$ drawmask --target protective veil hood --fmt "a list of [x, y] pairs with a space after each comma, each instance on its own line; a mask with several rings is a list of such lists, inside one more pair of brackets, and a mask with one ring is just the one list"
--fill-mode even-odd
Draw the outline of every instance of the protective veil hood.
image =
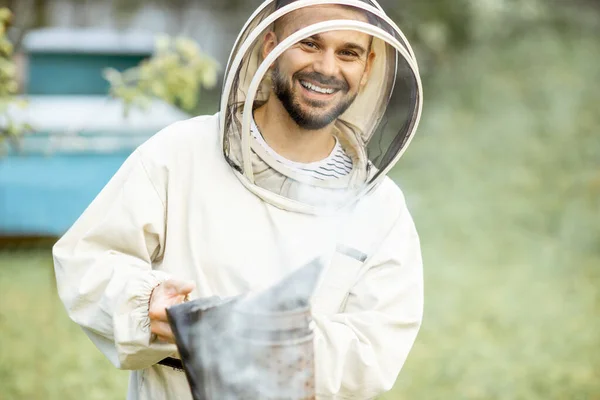
[[[246, 188], [268, 202], [286, 210], [315, 214], [338, 209], [352, 203], [376, 186], [399, 159], [415, 133], [422, 109], [422, 90], [417, 63], [410, 45], [401, 31], [374, 0], [308, 0], [286, 1], [266, 0], [254, 13], [246, 23], [235, 43], [226, 68], [220, 108], [220, 127], [224, 156]], [[356, 31], [372, 36], [371, 49], [375, 54], [367, 82], [358, 92], [353, 102], [334, 122], [336, 140], [352, 161], [351, 171], [341, 178], [331, 179], [319, 179], [298, 172], [276, 158], [251, 133], [253, 110], [265, 103], [272, 93], [271, 68], [287, 50], [310, 37], [332, 31]], [[265, 36], [278, 20], [299, 11], [318, 12], [320, 7], [333, 5], [342, 10], [350, 10], [361, 18], [348, 18], [348, 12], [341, 12], [333, 18], [316, 16], [311, 23], [303, 26], [280, 40], [273, 50], [263, 59], [263, 48]]]

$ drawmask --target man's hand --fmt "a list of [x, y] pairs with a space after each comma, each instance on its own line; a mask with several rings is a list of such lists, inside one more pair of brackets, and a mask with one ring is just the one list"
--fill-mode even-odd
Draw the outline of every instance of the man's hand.
[[166, 308], [184, 302], [187, 295], [192, 292], [195, 287], [194, 281], [183, 281], [170, 279], [157, 286], [153, 291], [150, 298], [149, 309], [149, 313], [151, 333], [157, 336], [157, 338], [165, 342], [174, 343], [174, 337], [167, 318]]

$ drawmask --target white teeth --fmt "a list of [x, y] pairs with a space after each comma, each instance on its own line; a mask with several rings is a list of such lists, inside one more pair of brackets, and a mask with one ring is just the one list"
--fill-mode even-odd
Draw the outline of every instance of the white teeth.
[[336, 90], [329, 88], [322, 88], [305, 81], [300, 81], [301, 84], [306, 88], [322, 94], [331, 94]]

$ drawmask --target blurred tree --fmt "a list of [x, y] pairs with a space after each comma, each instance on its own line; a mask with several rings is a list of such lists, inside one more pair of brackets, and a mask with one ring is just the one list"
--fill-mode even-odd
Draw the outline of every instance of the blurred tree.
[[[18, 91], [18, 84], [16, 78], [16, 67], [13, 58], [13, 46], [6, 36], [6, 32], [12, 21], [12, 12], [7, 8], [0, 8], [0, 144], [1, 146], [6, 139], [16, 145], [16, 139], [23, 133], [31, 129], [27, 124], [15, 121], [11, 111], [15, 107], [22, 107], [27, 106], [25, 102], [15, 96]], [[0, 152], [4, 147], [0, 146]]]
[[600, 1], [596, 0], [549, 0], [430, 0], [426, 2], [420, 2], [404, 0], [379, 0], [379, 2], [393, 20], [397, 22], [415, 48], [421, 66], [421, 72], [427, 76], [431, 69], [448, 57], [458, 54], [468, 46], [484, 43], [498, 43], [517, 39], [538, 29], [550, 27], [556, 29], [565, 26], [573, 26], [574, 17], [581, 25], [581, 9], [574, 13], [567, 12], [566, 8], [575, 8], [587, 5], [592, 14], [600, 12]]
[[28, 30], [47, 25], [48, 7], [48, 0], [0, 0], [0, 8], [5, 8], [11, 11], [11, 29], [7, 33], [14, 45], [14, 52], [17, 53], [19, 51], [23, 38]]
[[184, 37], [172, 38], [168, 36], [163, 36], [157, 39], [155, 53], [150, 59], [144, 61], [137, 67], [121, 72], [111, 68], [106, 69], [104, 75], [111, 85], [110, 94], [124, 101], [126, 114], [132, 105], [144, 108], [148, 106], [153, 98], [158, 98], [176, 106], [188, 112], [193, 112], [198, 105], [201, 88], [213, 88], [217, 82], [218, 63], [212, 58], [202, 52], [197, 43], [190, 39]]

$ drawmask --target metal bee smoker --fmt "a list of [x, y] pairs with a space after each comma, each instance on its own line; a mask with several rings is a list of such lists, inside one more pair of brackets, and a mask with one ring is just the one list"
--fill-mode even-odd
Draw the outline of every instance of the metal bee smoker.
[[194, 400], [306, 400], [315, 399], [315, 375], [312, 320], [309, 303], [322, 269], [322, 262], [315, 260], [292, 274], [274, 286], [256, 295], [221, 299], [215, 297], [195, 300], [166, 309]]

